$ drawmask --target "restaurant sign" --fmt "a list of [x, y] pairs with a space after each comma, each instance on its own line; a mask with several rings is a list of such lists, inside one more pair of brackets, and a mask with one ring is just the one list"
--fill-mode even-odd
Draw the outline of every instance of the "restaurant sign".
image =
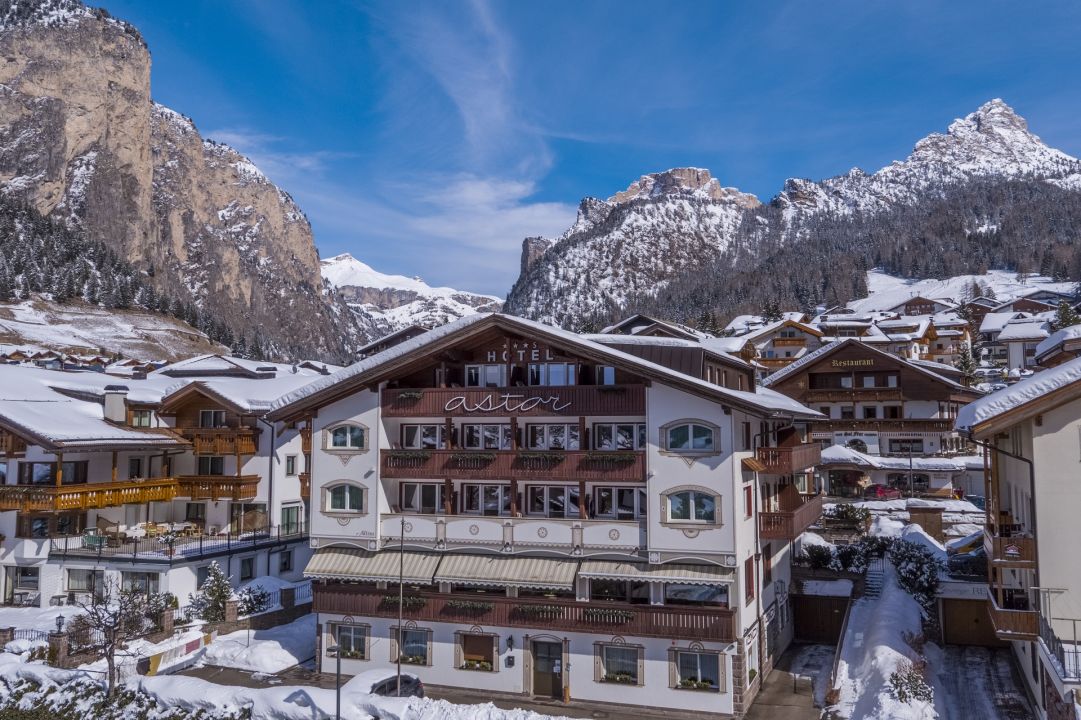
[[831, 361], [831, 367], [840, 368], [874, 367], [874, 358], [865, 358], [863, 359], [835, 359]]

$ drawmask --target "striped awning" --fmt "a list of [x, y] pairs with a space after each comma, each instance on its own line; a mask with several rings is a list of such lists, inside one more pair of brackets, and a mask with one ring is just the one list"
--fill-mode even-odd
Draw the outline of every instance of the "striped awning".
[[457, 584], [563, 590], [573, 591], [575, 574], [578, 567], [578, 561], [546, 558], [512, 557], [481, 555], [446, 555], [435, 574], [435, 581]]
[[733, 569], [714, 565], [665, 564], [661, 565], [654, 565], [608, 561], [583, 561], [578, 576], [584, 578], [626, 580], [645, 582], [659, 582], [685, 584], [714, 585], [728, 584], [733, 582]]
[[434, 574], [440, 560], [441, 555], [409, 552], [404, 553], [404, 564], [399, 551], [389, 550], [374, 553], [354, 548], [327, 547], [317, 549], [303, 572], [306, 577], [316, 578], [376, 582], [383, 581], [398, 582], [400, 571], [404, 565], [404, 579], [406, 583], [426, 585], [432, 584]]

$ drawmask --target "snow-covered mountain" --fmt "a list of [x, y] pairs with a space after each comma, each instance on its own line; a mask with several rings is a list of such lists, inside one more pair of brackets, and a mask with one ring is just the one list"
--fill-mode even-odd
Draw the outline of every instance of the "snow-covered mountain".
[[500, 298], [444, 287], [432, 287], [418, 277], [382, 273], [347, 253], [321, 261], [322, 277], [343, 296], [357, 315], [382, 332], [391, 332], [412, 325], [434, 327], [473, 313], [498, 311], [502, 305]]
[[[1045, 145], [1007, 104], [997, 98], [951, 124], [945, 134], [932, 134], [918, 142], [909, 157], [870, 174], [859, 169], [822, 181], [790, 178], [772, 202], [763, 205], [752, 195], [724, 187], [704, 169], [682, 168], [644, 176], [608, 200], [583, 199], [575, 224], [558, 238], [527, 238], [523, 244], [521, 274], [507, 297], [507, 311], [563, 325], [575, 325], [638, 308], [643, 298], [670, 297], [681, 319], [689, 320], [692, 306], [708, 312], [703, 305], [699, 283], [724, 287], [736, 275], [765, 265], [767, 274], [792, 268], [792, 257], [784, 260], [785, 267], [769, 268], [769, 258], [794, 243], [807, 242], [811, 250], [831, 243], [840, 223], [860, 224], [861, 236], [869, 219], [905, 208], [929, 208], [947, 201], [960, 189], [976, 188], [990, 198], [989, 182], [1016, 182], [1081, 193], [1081, 161]], [[1005, 214], [995, 198], [985, 205], [966, 208], [962, 235], [990, 235], [998, 230]], [[825, 265], [808, 272], [806, 295], [827, 295], [838, 268]], [[880, 262], [874, 248], [860, 248], [870, 256], [866, 268]], [[808, 254], [797, 261], [817, 262]], [[829, 234], [822, 227], [831, 222]]]

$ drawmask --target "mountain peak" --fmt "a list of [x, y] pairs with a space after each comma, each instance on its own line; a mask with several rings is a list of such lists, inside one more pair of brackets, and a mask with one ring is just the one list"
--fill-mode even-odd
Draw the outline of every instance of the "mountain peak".
[[663, 197], [691, 197], [713, 200], [731, 200], [750, 208], [761, 204], [754, 195], [743, 193], [737, 189], [722, 187], [717, 179], [712, 176], [709, 170], [700, 168], [682, 167], [644, 175], [634, 182], [624, 191], [618, 192], [609, 199], [609, 203], [623, 203], [638, 199], [651, 199]]

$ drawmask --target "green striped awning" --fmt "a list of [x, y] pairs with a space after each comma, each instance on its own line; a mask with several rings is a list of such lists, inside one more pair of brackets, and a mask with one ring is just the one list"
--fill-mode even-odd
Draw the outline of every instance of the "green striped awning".
[[446, 555], [435, 574], [435, 581], [456, 584], [564, 590], [573, 591], [578, 561], [547, 558], [515, 557], [484, 555]]

